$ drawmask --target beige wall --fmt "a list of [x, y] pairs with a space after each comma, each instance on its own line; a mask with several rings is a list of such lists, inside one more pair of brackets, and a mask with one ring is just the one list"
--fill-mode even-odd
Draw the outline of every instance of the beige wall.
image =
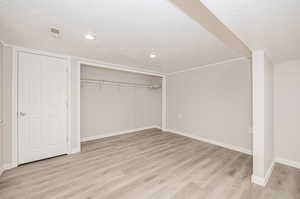
[[251, 134], [249, 133], [251, 113], [250, 110], [250, 88], [251, 84], [250, 67], [250, 60], [246, 59], [229, 62], [191, 71], [175, 74], [167, 76], [167, 128], [181, 132], [185, 134], [210, 140], [241, 148], [248, 150], [252, 149]]
[[275, 66], [274, 71], [274, 115], [275, 145], [275, 149], [276, 157], [287, 160], [297, 162], [300, 166], [300, 60], [295, 60]]
[[[135, 129], [154, 126], [161, 126], [161, 102], [162, 96], [161, 89], [138, 88], [130, 87], [123, 87], [108, 85], [103, 85], [100, 87], [93, 84], [81, 84], [81, 112], [81, 138], [104, 136], [119, 132]], [[133, 73], [88, 66], [81, 66], [81, 79], [95, 79], [126, 82], [151, 85], [156, 84], [161, 85], [161, 78]]]

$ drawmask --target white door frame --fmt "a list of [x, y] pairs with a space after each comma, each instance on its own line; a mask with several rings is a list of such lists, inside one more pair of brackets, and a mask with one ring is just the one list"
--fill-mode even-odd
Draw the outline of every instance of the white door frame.
[[67, 139], [68, 153], [71, 153], [71, 145], [70, 141], [71, 133], [70, 135], [71, 129], [71, 94], [71, 75], [70, 71], [71, 71], [70, 57], [68, 56], [61, 55], [42, 51], [38, 50], [28, 49], [20, 47], [18, 47], [12, 46], [13, 50], [12, 79], [12, 163], [11, 167], [17, 167], [18, 165], [18, 119], [17, 115], [18, 109], [18, 53], [21, 52], [29, 53], [34, 54], [45, 56], [53, 57], [67, 60], [68, 62], [68, 72], [67, 70], [68, 76], [68, 83], [67, 88], [68, 92], [67, 97], [68, 95], [68, 99], [67, 122]]
[[152, 72], [148, 71], [143, 71], [132, 68], [124, 68], [116, 66], [109, 65], [107, 64], [97, 63], [97, 61], [93, 62], [86, 60], [88, 61], [84, 61], [80, 60], [82, 61], [77, 61], [77, 72], [76, 70], [77, 76], [77, 92], [76, 90], [77, 96], [77, 112], [78, 114], [76, 119], [78, 132], [77, 130], [77, 140], [79, 143], [76, 143], [79, 147], [76, 152], [80, 152], [80, 136], [81, 135], [80, 128], [80, 71], [81, 65], [88, 65], [97, 67], [121, 71], [134, 73], [138, 74], [149, 75], [159, 77], [163, 78], [162, 79], [162, 113], [161, 111], [162, 117], [162, 130], [165, 131], [166, 129], [166, 117], [167, 112], [166, 101], [166, 75], [159, 73]]

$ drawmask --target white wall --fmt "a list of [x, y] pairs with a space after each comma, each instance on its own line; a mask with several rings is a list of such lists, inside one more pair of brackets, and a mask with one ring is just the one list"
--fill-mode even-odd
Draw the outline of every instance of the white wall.
[[[161, 89], [138, 88], [130, 87], [123, 87], [108, 85], [102, 85], [100, 88], [97, 84], [81, 84], [81, 111], [81, 138], [98, 137], [103, 137], [112, 134], [125, 131], [147, 127], [156, 126], [161, 126], [161, 116], [162, 96]], [[119, 71], [88, 66], [83, 66], [81, 69], [81, 79], [95, 79], [126, 82], [151, 85], [153, 84], [157, 84], [161, 85], [161, 78]]]
[[72, 57], [70, 61], [71, 63], [71, 106], [70, 104], [71, 110], [71, 136], [70, 140], [71, 144], [71, 151], [72, 153], [79, 152], [80, 150], [80, 67], [77, 62], [78, 62], [78, 60], [73, 58]]
[[12, 112], [11, 108], [12, 100], [12, 61], [13, 57], [12, 53], [12, 48], [10, 47], [5, 46], [4, 48], [3, 61], [3, 75], [4, 73], [3, 80], [3, 117], [5, 124], [2, 130], [3, 146], [2, 144], [3, 156], [3, 162], [5, 167], [9, 167], [11, 163], [12, 159], [12, 149], [11, 151], [12, 145], [11, 146], [12, 140], [12, 136], [11, 131], [12, 123], [11, 118]]
[[2, 43], [0, 41], [0, 175], [2, 174], [3, 170], [3, 165], [4, 167], [3, 160], [3, 137], [2, 126], [4, 121], [3, 116], [3, 91], [2, 93], [3, 87], [3, 55], [4, 47]]
[[[83, 58], [77, 57], [71, 57], [71, 61], [70, 59], [71, 65], [71, 139], [71, 151], [72, 153], [79, 152], [80, 150], [80, 67], [78, 64], [79, 62], [90, 63], [91, 65], [100, 66], [122, 70], [141, 73], [148, 73], [150, 72], [141, 68], [136, 68], [124, 66], [121, 67], [117, 65], [108, 65], [104, 63], [100, 62], [96, 60], [91, 60]], [[161, 74], [159, 73], [153, 73], [153, 75], [158, 76], [156, 75], [161, 76]]]
[[241, 149], [244, 151], [251, 151], [252, 142], [251, 138], [252, 136], [249, 131], [251, 116], [250, 88], [251, 84], [250, 67], [250, 60], [246, 59], [242, 59], [231, 62], [215, 65], [200, 69], [175, 74], [167, 76], [167, 129], [178, 131], [187, 135], [206, 139], [221, 143]]
[[252, 73], [253, 95], [252, 93], [253, 101], [253, 165], [253, 169], [252, 182], [260, 185], [265, 186], [271, 174], [273, 164], [274, 160], [274, 149], [273, 144], [274, 140], [273, 131], [273, 66], [270, 60], [264, 51], [254, 51], [252, 57]]
[[274, 71], [274, 119], [275, 141], [275, 151], [276, 157], [288, 162], [285, 162], [300, 167], [300, 60], [295, 60], [275, 66]]
[[265, 100], [264, 111], [265, 113], [264, 118], [265, 126], [264, 124], [265, 132], [264, 144], [265, 148], [265, 172], [267, 172], [270, 167], [271, 167], [274, 160], [274, 143], [273, 112], [273, 65], [271, 61], [268, 56], [265, 56], [265, 71], [264, 75], [265, 77], [264, 82], [265, 80], [264, 86], [265, 96], [264, 100]]

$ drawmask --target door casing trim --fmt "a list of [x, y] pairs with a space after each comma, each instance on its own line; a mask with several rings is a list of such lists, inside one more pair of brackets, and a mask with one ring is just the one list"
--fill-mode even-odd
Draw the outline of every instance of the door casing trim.
[[19, 47], [12, 47], [12, 58], [13, 56], [12, 65], [12, 108], [12, 113], [11, 117], [12, 121], [12, 135], [11, 152], [12, 156], [11, 165], [12, 168], [16, 167], [19, 165], [18, 160], [18, 115], [17, 117], [18, 109], [18, 53], [22, 52], [40, 55], [45, 56], [53, 57], [67, 60], [67, 69], [68, 67], [67, 76], [67, 82], [68, 80], [67, 91], [68, 89], [67, 96], [68, 105], [67, 114], [67, 153], [71, 155], [71, 98], [71, 64], [70, 60], [71, 60], [70, 56], [61, 55], [47, 52], [38, 50], [30, 49]]

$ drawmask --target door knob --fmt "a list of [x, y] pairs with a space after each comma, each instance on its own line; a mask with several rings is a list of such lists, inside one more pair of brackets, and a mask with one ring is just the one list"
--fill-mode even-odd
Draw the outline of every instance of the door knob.
[[25, 116], [26, 114], [24, 112], [20, 112], [20, 116]]
[[0, 120], [0, 126], [4, 126], [4, 120]]

